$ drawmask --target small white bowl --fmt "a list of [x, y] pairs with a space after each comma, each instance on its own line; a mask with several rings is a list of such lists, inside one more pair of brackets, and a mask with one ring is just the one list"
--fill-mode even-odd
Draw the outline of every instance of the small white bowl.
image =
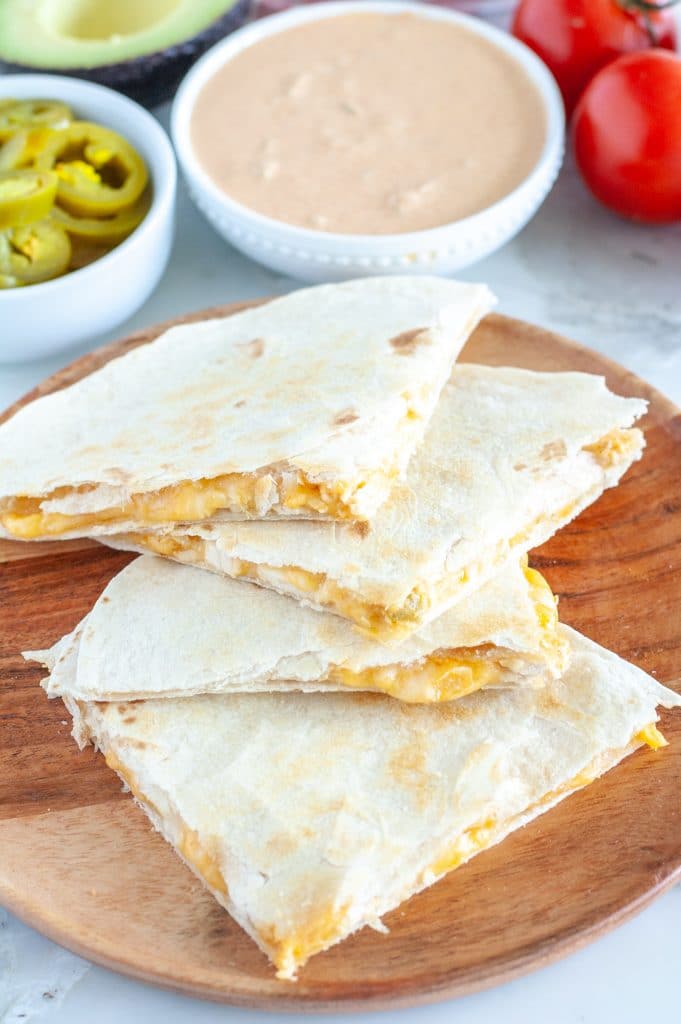
[[[476, 262], [504, 244], [528, 223], [548, 194], [558, 174], [563, 157], [565, 121], [561, 96], [552, 75], [531, 50], [513, 37], [476, 18], [431, 5], [370, 0], [356, 0], [350, 6], [344, 1], [297, 7], [242, 28], [208, 51], [191, 69], [181, 84], [172, 107], [171, 134], [193, 200], [220, 235], [247, 255], [278, 272], [312, 282], [341, 280], [357, 276], [411, 272], [449, 274]], [[298, 25], [347, 13], [353, 11], [403, 13], [408, 10], [421, 17], [463, 25], [496, 45], [521, 64], [538, 89], [545, 105], [547, 125], [546, 141], [537, 164], [527, 178], [507, 196], [477, 214], [437, 228], [408, 233], [385, 235], [340, 234], [302, 228], [266, 217], [236, 201], [219, 189], [199, 162], [191, 142], [190, 124], [193, 109], [202, 87], [218, 69], [244, 49], [269, 36]]]
[[177, 172], [172, 146], [165, 132], [154, 118], [138, 104], [110, 89], [74, 78], [38, 74], [0, 75], [0, 97], [56, 99], [69, 104], [79, 119], [98, 122], [119, 132], [140, 152], [149, 167], [153, 191], [151, 208], [142, 222], [128, 238], [110, 252], [91, 264], [54, 280], [21, 288], [0, 290], [0, 363], [32, 360], [50, 355], [109, 330], [126, 319], [142, 305], [157, 285], [166, 267], [172, 246]]

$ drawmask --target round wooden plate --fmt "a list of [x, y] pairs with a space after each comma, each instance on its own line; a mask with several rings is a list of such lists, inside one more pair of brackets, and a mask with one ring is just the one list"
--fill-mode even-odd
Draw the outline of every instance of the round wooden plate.
[[[612, 772], [387, 916], [388, 936], [367, 929], [309, 962], [297, 984], [277, 981], [263, 955], [178, 860], [92, 749], [80, 753], [69, 735], [70, 721], [60, 701], [48, 701], [39, 686], [40, 669], [21, 660], [20, 650], [46, 647], [74, 626], [129, 556], [86, 541], [0, 545], [0, 902], [56, 941], [100, 964], [182, 992], [246, 1006], [285, 1010], [323, 1010], [408, 1005], [467, 993], [533, 969], [574, 950], [632, 915], [681, 875], [681, 714], [662, 714], [662, 725], [671, 745], [661, 752], [639, 751]], [[532, 556], [560, 596], [563, 619], [678, 690], [681, 684], [681, 413], [645, 383], [594, 353], [528, 324], [490, 315], [465, 347], [464, 360], [551, 370], [578, 369], [605, 374], [614, 391], [650, 398], [645, 455], [623, 482]], [[115, 356], [155, 337], [166, 324], [90, 354], [38, 387], [23, 402], [75, 381]]]

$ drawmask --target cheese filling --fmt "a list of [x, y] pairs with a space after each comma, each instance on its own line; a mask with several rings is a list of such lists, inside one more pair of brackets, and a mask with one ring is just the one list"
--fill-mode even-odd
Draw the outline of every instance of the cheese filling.
[[[273, 472], [258, 475], [234, 473], [182, 482], [154, 491], [134, 494], [117, 506], [80, 514], [68, 514], [43, 509], [44, 504], [78, 493], [86, 493], [94, 488], [86, 486], [79, 488], [62, 487], [43, 497], [20, 496], [6, 501], [0, 509], [0, 522], [9, 535], [22, 540], [54, 537], [73, 531], [84, 533], [96, 526], [134, 521], [151, 526], [166, 523], [203, 521], [223, 510], [261, 517], [273, 509], [296, 511], [302, 510], [337, 520], [363, 519], [358, 494], [366, 485], [366, 481], [360, 481], [350, 489], [344, 484], [328, 485], [309, 480], [302, 472]], [[584, 447], [604, 469], [610, 468], [628, 456], [636, 444], [637, 431], [615, 429], [597, 442]], [[387, 487], [395, 479], [396, 470], [385, 473]], [[393, 616], [399, 616], [399, 610], [393, 610]]]
[[[324, 681], [355, 689], [379, 691], [407, 702], [432, 703], [457, 699], [484, 687], [498, 683], [506, 672], [503, 659], [516, 653], [486, 644], [482, 644], [473, 648], [438, 650], [415, 663], [372, 666], [356, 671], [340, 666], [333, 666]], [[275, 575], [280, 583], [294, 588], [297, 593], [312, 594], [316, 603], [322, 603], [321, 595], [332, 596], [334, 609], [344, 608], [345, 617], [355, 621], [374, 622], [367, 610], [377, 606], [365, 606], [350, 593], [332, 583], [322, 574], [309, 573], [296, 567], [270, 567], [239, 560], [233, 575], [261, 582], [264, 574], [269, 582]], [[525, 558], [523, 568], [537, 616], [540, 638], [540, 650], [552, 670], [558, 674], [567, 662], [567, 644], [560, 639], [557, 632], [557, 601], [543, 575], [528, 567]], [[194, 541], [190, 548], [203, 543], [199, 538], [152, 535], [135, 540], [161, 556], [176, 558], [187, 550], [186, 541]]]
[[[271, 960], [278, 969], [277, 976], [283, 979], [295, 979], [296, 968], [316, 953], [322, 951], [338, 939], [348, 907], [330, 908], [324, 913], [316, 913], [308, 925], [285, 936], [279, 936], [275, 929], [259, 929], [258, 934], [267, 949]], [[185, 826], [178, 817], [176, 831], [180, 833], [173, 838], [178, 854], [205, 883], [212, 892], [217, 892], [229, 900], [229, 890], [217, 857], [211, 853], [196, 831]], [[109, 750], [105, 755], [106, 764], [118, 774], [137, 801], [144, 807], [148, 808], [159, 818], [163, 817], [152, 801], [142, 791], [136, 778], [113, 751]]]
[[[206, 883], [211, 888], [227, 896], [228, 890], [216, 857], [212, 856], [201, 842], [197, 832], [183, 826], [179, 838], [176, 843], [178, 852]], [[137, 801], [161, 818], [160, 812], [149, 797], [142, 792], [136, 778], [113, 751], [109, 750], [105, 755], [106, 765], [118, 774]]]
[[461, 649], [437, 652], [415, 663], [409, 664], [397, 664], [370, 667], [357, 672], [341, 667], [333, 668], [326, 680], [351, 688], [381, 692], [409, 703], [434, 703], [458, 699], [485, 686], [498, 682], [505, 671], [496, 659], [486, 658], [483, 649]]
[[[631, 744], [616, 759], [610, 751], [604, 752], [571, 779], [546, 795], [538, 802], [510, 821], [499, 821], [490, 817], [464, 830], [436, 859], [424, 872], [421, 881], [425, 887], [499, 841], [521, 824], [527, 813], [541, 807], [549, 808], [558, 799], [586, 786], [637, 745], [646, 744], [655, 750], [668, 744], [653, 721], [633, 736]], [[257, 931], [277, 970], [277, 977], [290, 980], [295, 978], [297, 968], [301, 966], [313, 955], [323, 951], [341, 938], [350, 905], [326, 908], [303, 926], [284, 936], [278, 935], [275, 929]], [[209, 852], [196, 831], [182, 825], [176, 845], [179, 854], [212, 891], [229, 898], [229, 890], [217, 857]], [[141, 792], [136, 779], [114, 752], [110, 750], [104, 754], [107, 765], [119, 774], [137, 800], [161, 818], [158, 808]]]
[[227, 886], [219, 867], [217, 859], [208, 852], [206, 848], [202, 845], [197, 832], [188, 828], [184, 828], [178, 844], [178, 850], [181, 855], [205, 881], [210, 888], [218, 891], [226, 896], [228, 892]]
[[[494, 845], [521, 825], [527, 814], [541, 808], [549, 809], [557, 800], [587, 786], [639, 744], [646, 744], [655, 749], [668, 743], [652, 722], [633, 736], [632, 742], [615, 757], [613, 751], [605, 751], [572, 778], [544, 796], [536, 803], [509, 821], [498, 820], [493, 817], [488, 817], [464, 830], [453, 843], [449, 844], [423, 874], [421, 881], [424, 887], [465, 863], [477, 854]], [[286, 979], [294, 979], [297, 968], [302, 967], [309, 957], [327, 948], [341, 937], [348, 907], [342, 907], [331, 913], [327, 912], [315, 919], [306, 931], [299, 930], [281, 943], [273, 960], [278, 969], [277, 976]]]
[[589, 452], [603, 468], [607, 469], [615, 466], [630, 455], [637, 447], [638, 430], [616, 428], [595, 444], [585, 446], [583, 450]]
[[[315, 605], [331, 608], [343, 617], [353, 621], [371, 635], [378, 635], [388, 627], [391, 636], [395, 631], [390, 629], [393, 620], [391, 613], [378, 604], [371, 604], [364, 601], [351, 591], [338, 585], [323, 573], [316, 573], [293, 566], [277, 566], [253, 563], [244, 559], [230, 558], [230, 567], [228, 575], [271, 586], [284, 592], [296, 595], [310, 595]], [[131, 543], [157, 554], [182, 561], [198, 562], [203, 558], [206, 545], [200, 537], [189, 535], [140, 534], [132, 533], [125, 536]], [[413, 601], [414, 609], [426, 601], [426, 597], [415, 591]], [[398, 613], [402, 619], [408, 619], [410, 614], [406, 610], [398, 609]], [[415, 615], [410, 621], [419, 622]]]
[[[654, 723], [650, 723], [632, 737], [631, 743], [621, 751], [605, 751], [569, 780], [543, 796], [541, 800], [527, 808], [519, 817], [524, 818], [527, 813], [542, 808], [548, 809], [558, 800], [587, 786], [639, 745], [648, 745], [653, 751], [667, 745], [667, 741]], [[463, 864], [476, 854], [495, 844], [516, 828], [517, 822], [498, 822], [491, 817], [468, 828], [434, 861], [425, 874], [425, 885]]]
[[[257, 564], [241, 558], [230, 558], [229, 575], [291, 594], [309, 596], [314, 605], [331, 608], [374, 638], [392, 638], [409, 635], [424, 622], [432, 599], [419, 587], [415, 587], [404, 603], [395, 609], [361, 600], [354, 592], [339, 586], [323, 572], [311, 572], [294, 565], [277, 565]], [[524, 557], [523, 569], [531, 597], [535, 604], [541, 636], [540, 647], [557, 672], [564, 666], [567, 648], [557, 635], [558, 615], [555, 598], [541, 572], [528, 568]], [[165, 557], [185, 561], [184, 555], [190, 555], [190, 560], [205, 561], [205, 543], [201, 538], [185, 535], [171, 537], [160, 534], [130, 534], [127, 539], [133, 544]], [[434, 600], [436, 605], [449, 599], [451, 592], [467, 580], [465, 572], [453, 577], [446, 577], [434, 586]], [[445, 669], [441, 672], [443, 691], [450, 686], [456, 690], [459, 684], [453, 678], [449, 684], [444, 683]], [[375, 687], [389, 693], [394, 689], [392, 683], [384, 677], [384, 684]], [[431, 692], [436, 680], [432, 677], [426, 682], [424, 677], [424, 692]], [[474, 670], [477, 679], [482, 677], [483, 665]], [[486, 679], [465, 692], [488, 684]], [[453, 699], [453, 697], [427, 697], [426, 699]], [[346, 686], [355, 685], [348, 679]]]
[[[149, 525], [179, 522], [204, 521], [219, 512], [228, 511], [262, 517], [275, 508], [292, 511], [302, 510], [335, 519], [353, 519], [362, 518], [358, 511], [358, 494], [367, 484], [362, 480], [348, 493], [349, 488], [341, 483], [333, 486], [311, 481], [301, 473], [273, 474], [264, 475], [244, 474], [226, 474], [216, 478], [182, 482], [156, 491], [134, 494], [119, 506], [81, 514], [68, 514], [44, 510], [44, 504], [79, 492], [75, 489], [62, 488], [43, 498], [23, 497], [12, 499], [0, 513], [0, 521], [9, 534], [23, 541], [56, 536], [73, 531], [86, 532], [96, 526], [134, 521]], [[79, 493], [86, 493], [90, 488], [82, 488]]]

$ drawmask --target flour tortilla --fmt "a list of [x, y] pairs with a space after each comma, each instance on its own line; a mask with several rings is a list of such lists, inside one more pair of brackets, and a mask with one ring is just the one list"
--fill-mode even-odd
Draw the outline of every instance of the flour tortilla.
[[[137, 348], [68, 388], [30, 403], [0, 428], [0, 524], [13, 499], [38, 497], [43, 514], [88, 517], [86, 522], [53, 521], [50, 530], [64, 537], [159, 525], [154, 517], [203, 519], [185, 500], [176, 511], [160, 510], [154, 497], [154, 513], [129, 508], [130, 497], [193, 481], [209, 481], [228, 474], [247, 477], [251, 488], [246, 496], [233, 488], [223, 514], [254, 517], [326, 514], [303, 496], [299, 508], [283, 505], [285, 488], [297, 480], [328, 489], [339, 504], [328, 515], [361, 520], [373, 514], [403, 471], [422, 436], [462, 345], [494, 300], [486, 287], [431, 277], [371, 278], [306, 289], [235, 315], [171, 328], [154, 342]], [[48, 526], [31, 521], [28, 540], [44, 534]], [[4, 518], [4, 535], [21, 528]]]
[[[308, 604], [344, 615], [384, 642], [398, 641], [442, 614], [498, 572], [503, 564], [545, 541], [618, 480], [643, 451], [643, 434], [628, 427], [647, 409], [643, 400], [612, 395], [601, 377], [580, 373], [538, 373], [527, 370], [458, 364], [444, 390], [426, 437], [411, 461], [405, 482], [396, 486], [367, 529], [319, 522], [248, 522], [177, 528], [167, 535], [131, 535], [107, 538], [107, 543], [136, 550], [150, 549], [201, 567], [251, 580], [291, 595]], [[604, 447], [600, 453], [587, 449], [600, 441]]]
[[562, 630], [572, 649], [572, 662], [563, 680], [548, 681], [544, 689], [518, 687], [489, 691], [435, 706], [411, 706], [374, 694], [256, 694], [159, 700], [134, 704], [66, 702], [74, 717], [74, 734], [81, 745], [90, 739], [127, 781], [153, 823], [278, 968], [279, 977], [292, 978], [309, 957], [368, 924], [376, 926], [382, 916], [450, 870], [519, 827], [610, 768], [652, 735], [640, 735], [657, 718], [656, 705], [679, 707], [681, 700], [643, 672], [564, 626]]
[[[312, 610], [274, 592], [147, 555], [134, 560], [108, 584], [92, 610], [72, 632], [49, 651], [26, 655], [47, 665], [51, 674], [46, 686], [49, 697], [67, 694], [81, 700], [129, 700], [202, 694], [268, 691], [343, 691], [352, 688], [388, 692], [400, 699], [422, 702], [451, 699], [484, 685], [539, 684], [546, 671], [558, 676], [566, 663], [566, 644], [558, 638], [555, 599], [540, 575], [517, 564], [510, 564], [500, 576], [478, 590], [460, 613], [448, 613], [396, 650], [364, 638], [347, 620]], [[437, 674], [440, 662], [463, 662], [446, 681]], [[70, 651], [77, 648], [77, 672], [70, 671]]]

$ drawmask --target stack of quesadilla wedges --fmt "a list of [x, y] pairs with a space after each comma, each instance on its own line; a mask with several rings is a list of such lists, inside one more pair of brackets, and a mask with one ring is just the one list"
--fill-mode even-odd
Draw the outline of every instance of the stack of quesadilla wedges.
[[47, 667], [46, 694], [65, 700], [78, 744], [94, 743], [177, 854], [290, 981], [311, 956], [380, 919], [397, 905], [601, 775], [641, 745], [664, 746], [656, 708], [680, 706], [678, 695], [558, 621], [557, 602], [543, 576], [529, 566], [527, 554], [617, 482], [644, 450], [644, 437], [635, 424], [646, 402], [612, 394], [598, 376], [455, 364], [462, 345], [493, 301], [486, 287], [430, 278], [367, 279], [308, 289], [229, 317], [173, 329], [70, 387], [31, 403], [0, 428], [0, 534], [24, 540], [86, 536], [139, 554], [108, 585], [84, 618], [48, 649], [24, 654]]

